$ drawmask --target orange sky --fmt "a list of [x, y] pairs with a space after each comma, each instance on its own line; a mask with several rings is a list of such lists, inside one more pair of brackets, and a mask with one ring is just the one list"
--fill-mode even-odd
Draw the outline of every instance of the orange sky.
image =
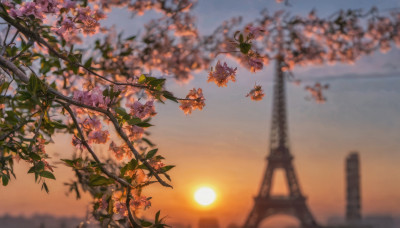
[[[252, 102], [237, 94], [232, 94], [229, 89], [219, 89], [204, 85], [206, 97], [211, 96], [207, 101], [206, 109], [186, 117], [175, 104], [157, 105], [158, 116], [154, 120], [155, 126], [151, 131], [153, 141], [157, 143], [160, 149], [160, 153], [166, 157], [168, 162], [178, 166], [171, 172], [174, 189], [167, 189], [156, 185], [145, 192], [153, 197], [150, 215], [160, 208], [170, 223], [196, 224], [200, 217], [215, 216], [225, 225], [232, 223], [242, 224], [252, 205], [252, 198], [257, 192], [266, 163], [264, 159], [268, 151], [268, 141], [271, 99], [271, 82], [266, 82], [267, 99], [261, 102]], [[295, 157], [295, 166], [303, 192], [308, 198], [309, 205], [317, 220], [323, 222], [331, 215], [343, 215], [345, 206], [344, 195], [344, 159], [350, 150], [358, 150], [361, 156], [363, 213], [367, 214], [380, 213], [400, 214], [400, 173], [397, 168], [400, 161], [399, 148], [399, 135], [400, 123], [395, 104], [400, 97], [399, 93], [391, 90], [392, 86], [399, 83], [400, 79], [391, 79], [387, 81], [370, 80], [349, 82], [345, 81], [332, 82], [327, 104], [320, 105], [304, 100], [306, 95], [302, 88], [289, 85], [289, 124], [292, 153]], [[13, 180], [7, 188], [0, 187], [0, 213], [21, 214], [46, 213], [58, 215], [73, 215], [82, 216], [87, 208], [87, 197], [79, 201], [65, 195], [66, 189], [61, 183], [71, 178], [72, 170], [59, 166], [56, 170], [57, 183], [50, 184], [50, 194], [42, 193], [39, 185], [34, 185], [33, 175], [26, 175], [27, 167], [23, 165], [17, 169], [17, 180]], [[211, 186], [216, 190], [218, 197], [215, 205], [205, 208], [198, 205], [193, 200], [194, 190], [204, 185]], [[46, 150], [51, 154], [57, 153], [62, 159], [71, 155], [70, 136], [57, 136], [54, 141], [59, 145], [50, 145]], [[278, 192], [285, 189], [283, 180], [278, 178], [273, 191]], [[184, 91], [194, 85], [189, 84], [182, 87], [170, 85], [174, 90]], [[244, 91], [247, 86], [238, 84], [231, 90]], [[356, 89], [368, 90], [371, 86], [371, 91], [361, 92]], [[347, 87], [355, 87], [350, 90], [342, 90]]]
[[[400, 158], [400, 80], [397, 68], [400, 52], [397, 48], [385, 55], [378, 54], [363, 58], [353, 66], [343, 65], [320, 67], [295, 68], [294, 72], [297, 78], [308, 78], [301, 87], [288, 85], [289, 134], [292, 153], [295, 157], [294, 163], [303, 192], [308, 198], [308, 205], [318, 221], [323, 222], [331, 215], [343, 215], [345, 206], [344, 179], [344, 159], [350, 151], [356, 150], [360, 152], [362, 176], [362, 205], [364, 214], [387, 213], [400, 216], [400, 174], [399, 170]], [[174, 189], [168, 189], [157, 186], [151, 187], [146, 193], [153, 197], [152, 206], [148, 214], [154, 214], [155, 210], [162, 209], [162, 214], [167, 215], [169, 223], [196, 224], [200, 217], [209, 216], [216, 216], [224, 226], [230, 223], [242, 224], [253, 204], [252, 198], [257, 193], [266, 164], [265, 159], [268, 153], [268, 143], [272, 97], [272, 66], [254, 75], [239, 68], [237, 83], [230, 83], [227, 88], [218, 88], [213, 84], [206, 84], [206, 72], [198, 73], [193, 81], [186, 85], [169, 84], [169, 89], [182, 97], [189, 89], [202, 87], [207, 100], [205, 109], [190, 116], [185, 116], [175, 103], [157, 104], [156, 110], [158, 114], [153, 121], [156, 126], [149, 129], [152, 133], [151, 139], [158, 145], [160, 153], [167, 158], [167, 163], [178, 166], [171, 171]], [[83, 216], [86, 211], [89, 198], [85, 196], [78, 202], [73, 196], [65, 197], [66, 189], [63, 183], [73, 177], [71, 170], [60, 165], [56, 170], [57, 182], [50, 181], [50, 194], [40, 191], [40, 185], [34, 184], [34, 176], [25, 174], [29, 168], [25, 165], [16, 165], [17, 180], [12, 180], [6, 188], [0, 186], [0, 214], [29, 215], [36, 213]], [[330, 84], [330, 88], [326, 93], [328, 100], [326, 104], [319, 105], [304, 99], [308, 96], [303, 87], [309, 83], [316, 83], [310, 77], [322, 78], [326, 76], [347, 76], [369, 76], [397, 76], [392, 78], [335, 80], [325, 81]], [[211, 186], [217, 191], [217, 202], [206, 209], [194, 203], [193, 194], [196, 188], [204, 185]], [[57, 136], [54, 140], [57, 144], [48, 146], [46, 150], [54, 157], [58, 153], [60, 158], [68, 158], [73, 154], [69, 136]], [[255, 82], [262, 84], [266, 93], [266, 98], [260, 102], [253, 102], [244, 96], [251, 89]], [[215, 14], [222, 15], [218, 10], [213, 10], [203, 21], [212, 20]], [[283, 180], [277, 182], [275, 191], [283, 191]], [[349, 1], [334, 1], [343, 5]], [[198, 4], [201, 10], [202, 1]], [[238, 14], [235, 10], [230, 14]], [[356, 6], [357, 1], [352, 1]]]

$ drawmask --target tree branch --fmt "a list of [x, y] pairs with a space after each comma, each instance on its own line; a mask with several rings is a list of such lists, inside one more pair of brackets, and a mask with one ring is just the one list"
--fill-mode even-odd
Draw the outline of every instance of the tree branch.
[[67, 110], [71, 117], [77, 130], [80, 137], [80, 139], [79, 139], [89, 152], [95, 161], [98, 163], [101, 170], [104, 174], [120, 183], [122, 185], [126, 187], [130, 187], [132, 185], [123, 179], [120, 178], [114, 174], [109, 172], [108, 170], [103, 167], [101, 162], [100, 160], [87, 142], [84, 136], [82, 129], [81, 129], [77, 120], [73, 112], [69, 106], [63, 102], [57, 101], [59, 103]]
[[[128, 146], [134, 155], [136, 159], [141, 161], [147, 168], [154, 177], [159, 181], [161, 185], [172, 188], [172, 186], [167, 183], [162, 179], [148, 162], [139, 153], [134, 147], [132, 143], [130, 142], [128, 137], [122, 129], [117, 120], [110, 111], [100, 108], [83, 104], [73, 99], [62, 94], [48, 85], [45, 85], [47, 91], [54, 95], [58, 98], [68, 103], [102, 113], [106, 115], [110, 119], [113, 124], [115, 129]], [[0, 56], [0, 65], [8, 69], [14, 73], [19, 79], [25, 83], [29, 83], [29, 79], [24, 72], [23, 72], [16, 66], [11, 62], [2, 56]]]
[[7, 22], [11, 25], [13, 26], [19, 31], [29, 38], [29, 37], [36, 41], [39, 44], [43, 45], [47, 48], [49, 52], [53, 54], [59, 58], [75, 66], [80, 67], [84, 69], [91, 74], [92, 74], [106, 81], [116, 85], [127, 86], [131, 86], [139, 88], [142, 88], [151, 89], [147, 86], [139, 84], [127, 83], [122, 83], [113, 81], [101, 75], [77, 62], [73, 61], [72, 61], [68, 58], [69, 57], [59, 53], [53, 46], [48, 43], [41, 37], [36, 33], [32, 31], [18, 23], [10, 17], [3, 12], [0, 12], [0, 17], [1, 17]]
[[128, 212], [128, 218], [130, 222], [132, 227], [135, 228], [141, 228], [141, 226], [135, 222], [135, 221], [130, 208], [131, 192], [130, 193], [131, 188], [129, 186], [127, 189], [127, 194], [126, 205]]

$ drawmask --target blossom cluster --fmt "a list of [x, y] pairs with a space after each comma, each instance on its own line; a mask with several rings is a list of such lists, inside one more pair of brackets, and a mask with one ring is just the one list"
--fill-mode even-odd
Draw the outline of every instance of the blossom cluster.
[[328, 84], [324, 85], [319, 84], [321, 83], [317, 83], [313, 86], [307, 86], [305, 87], [306, 91], [308, 91], [312, 97], [316, 102], [321, 104], [326, 102], [326, 98], [323, 95], [323, 90], [325, 90], [329, 88], [329, 86]]
[[255, 85], [253, 89], [251, 89], [249, 93], [245, 96], [248, 97], [249, 97], [253, 100], [257, 101], [262, 100], [265, 95], [261, 86], [259, 85]]
[[218, 61], [215, 67], [215, 70], [212, 69], [209, 73], [208, 82], [210, 82], [214, 81], [217, 85], [218, 87], [225, 86], [225, 88], [229, 80], [231, 80], [234, 82], [236, 81], [235, 77], [237, 68], [234, 68], [228, 67], [225, 61], [223, 65], [220, 64], [220, 61]]
[[[87, 138], [88, 136], [88, 143], [105, 144], [108, 140], [110, 136], [108, 130], [102, 130], [102, 125], [100, 120], [96, 117], [89, 117], [85, 119], [80, 123], [83, 130], [88, 133]], [[72, 144], [76, 146], [81, 144], [78, 139], [74, 138], [72, 142]]]
[[15, 4], [7, 1], [2, 4], [8, 7], [10, 16], [17, 18], [33, 17], [35, 19], [43, 20], [47, 18], [47, 16], [59, 16], [60, 18], [59, 26], [53, 29], [57, 35], [68, 39], [69, 35], [79, 30], [88, 35], [95, 34], [98, 30], [100, 26], [98, 21], [103, 19], [107, 16], [101, 11], [92, 9], [88, 6], [84, 7], [77, 4], [76, 1], [68, 0], [64, 0], [60, 1], [56, 0], [38, 0], [31, 2], [23, 2], [20, 4]]
[[126, 107], [130, 108], [130, 114], [136, 117], [141, 119], [145, 119], [150, 117], [156, 115], [154, 104], [154, 102], [155, 101], [151, 100], [143, 104], [138, 101], [136, 101], [131, 104], [127, 104]]
[[205, 99], [203, 95], [202, 90], [201, 88], [197, 89], [193, 88], [193, 89], [189, 91], [188, 96], [187, 94], [186, 99], [180, 100], [181, 106], [180, 104], [180, 109], [183, 110], [185, 114], [191, 114], [193, 110], [197, 109], [202, 110], [205, 105]]
[[123, 160], [125, 158], [132, 158], [132, 154], [128, 147], [126, 145], [122, 146], [117, 146], [115, 142], [113, 141], [112, 141], [109, 146], [109, 149], [113, 154], [116, 158], [118, 160]]
[[106, 108], [110, 103], [111, 102], [109, 97], [105, 97], [99, 87], [95, 87], [93, 90], [89, 91], [74, 91], [73, 98], [75, 100], [85, 105], [91, 106], [95, 107]]
[[[118, 191], [113, 192], [109, 200], [107, 200], [107, 195], [105, 195], [101, 198], [98, 201], [101, 210], [106, 210], [109, 206], [109, 204], [112, 204], [113, 218], [115, 220], [120, 220], [126, 218], [128, 215], [128, 210], [126, 202], [126, 197], [127, 199], [126, 193], [122, 193], [124, 192], [118, 190]], [[151, 205], [150, 198], [149, 198], [145, 196], [138, 195], [133, 189], [131, 192], [131, 198], [129, 206], [130, 210], [134, 211], [134, 212], [138, 210], [139, 209], [146, 209], [150, 207]]]
[[124, 129], [128, 132], [128, 136], [131, 141], [133, 141], [138, 140], [142, 138], [144, 133], [144, 128], [134, 125], [129, 125], [124, 127]]

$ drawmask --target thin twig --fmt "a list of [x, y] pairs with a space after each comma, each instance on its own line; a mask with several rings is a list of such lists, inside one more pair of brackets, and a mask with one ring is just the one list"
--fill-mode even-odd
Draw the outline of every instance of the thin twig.
[[31, 40], [30, 39], [27, 45], [28, 46], [26, 46], [16, 55], [14, 56], [9, 60], [13, 61], [19, 57], [35, 43]]
[[38, 121], [38, 124], [36, 128], [35, 129], [33, 138], [30, 140], [32, 140], [28, 148], [28, 152], [30, 152], [34, 143], [35, 143], [37, 136], [38, 138], [39, 131], [41, 127], [42, 123], [46, 110], [44, 109], [42, 109], [42, 112]]
[[81, 129], [77, 120], [73, 112], [69, 106], [63, 102], [57, 101], [59, 103], [67, 110], [71, 117], [78, 132], [80, 141], [86, 148], [89, 152], [93, 158], [99, 165], [99, 167], [104, 174], [120, 183], [122, 185], [126, 187], [130, 187], [131, 185], [125, 180], [108, 171], [108, 170], [104, 168], [100, 160], [90, 146], [86, 140], [83, 133], [82, 129]]
[[127, 194], [126, 205], [128, 212], [128, 218], [130, 222], [132, 227], [135, 228], [141, 228], [141, 226], [135, 222], [135, 221], [130, 208], [131, 192], [130, 193], [131, 188], [129, 187], [127, 187]]

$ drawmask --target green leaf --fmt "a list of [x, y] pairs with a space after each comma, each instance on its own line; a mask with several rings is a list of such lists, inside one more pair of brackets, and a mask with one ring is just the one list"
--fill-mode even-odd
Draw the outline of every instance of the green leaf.
[[166, 172], [170, 170], [176, 166], [172, 165], [169, 165], [171, 166], [165, 166], [161, 168], [162, 173], [163, 172]]
[[9, 179], [7, 175], [2, 175], [2, 184], [3, 186], [7, 186], [9, 181]]
[[166, 91], [164, 91], [163, 94], [163, 96], [167, 99], [171, 100], [177, 103], [178, 103], [178, 101], [174, 95], [170, 92]]
[[67, 128], [67, 126], [57, 121], [53, 121], [49, 123], [54, 127], [58, 129], [62, 129]]
[[158, 211], [155, 216], [155, 223], [158, 223], [159, 221], [160, 211]]
[[47, 192], [45, 193], [49, 193], [49, 190], [47, 184], [44, 182], [43, 181], [42, 188], [40, 189], [44, 190], [43, 189]]
[[29, 153], [29, 157], [33, 159], [34, 160], [38, 161], [42, 159], [41, 158], [38, 154], [31, 152], [33, 153]]
[[89, 181], [89, 185], [92, 186], [99, 186], [112, 184], [114, 181], [103, 176], [97, 175], [92, 175], [91, 177], [90, 175]]
[[60, 159], [65, 162], [66, 165], [70, 167], [74, 167], [74, 162], [72, 160], [64, 159]]
[[127, 124], [134, 125], [138, 125], [136, 124], [141, 123], [141, 119], [136, 117], [134, 117], [132, 118], [127, 121], [129, 123]]
[[54, 179], [55, 181], [55, 177], [51, 172], [47, 171], [43, 171], [39, 173], [40, 176], [46, 178], [50, 179]]
[[128, 114], [124, 108], [120, 107], [116, 107], [114, 110], [126, 120], [129, 120], [130, 119], [130, 115]]
[[156, 145], [153, 143], [148, 139], [143, 137], [142, 140], [148, 144], [148, 145], [152, 147]]
[[85, 62], [84, 67], [86, 68], [90, 68], [92, 63], [93, 58], [92, 57], [90, 58]]
[[131, 36], [125, 39], [126, 40], [133, 40], [137, 37], [135, 36]]
[[31, 75], [29, 79], [28, 86], [28, 90], [32, 93], [36, 93], [36, 91], [39, 85], [39, 81], [35, 75]]
[[157, 153], [158, 149], [154, 149], [150, 151], [149, 151], [146, 156], [146, 159], [151, 159], [153, 157], [155, 157], [153, 156]]
[[240, 51], [244, 54], [248, 54], [248, 52], [249, 52], [251, 48], [251, 44], [247, 43], [240, 43], [239, 48], [240, 46]]
[[240, 34], [239, 38], [239, 42], [242, 43], [243, 43], [244, 39], [243, 34]]
[[29, 92], [23, 91], [19, 91], [19, 95], [20, 94], [17, 99], [22, 101], [25, 100], [29, 99], [31, 98], [31, 94]]
[[146, 76], [143, 74], [139, 77], [138, 82], [139, 83], [144, 83], [146, 80]]
[[142, 226], [144, 227], [148, 227], [152, 225], [152, 223], [147, 221], [142, 220], [141, 223]]
[[136, 126], [143, 127], [149, 127], [154, 125], [144, 122], [140, 122], [142, 123], [135, 124]]

